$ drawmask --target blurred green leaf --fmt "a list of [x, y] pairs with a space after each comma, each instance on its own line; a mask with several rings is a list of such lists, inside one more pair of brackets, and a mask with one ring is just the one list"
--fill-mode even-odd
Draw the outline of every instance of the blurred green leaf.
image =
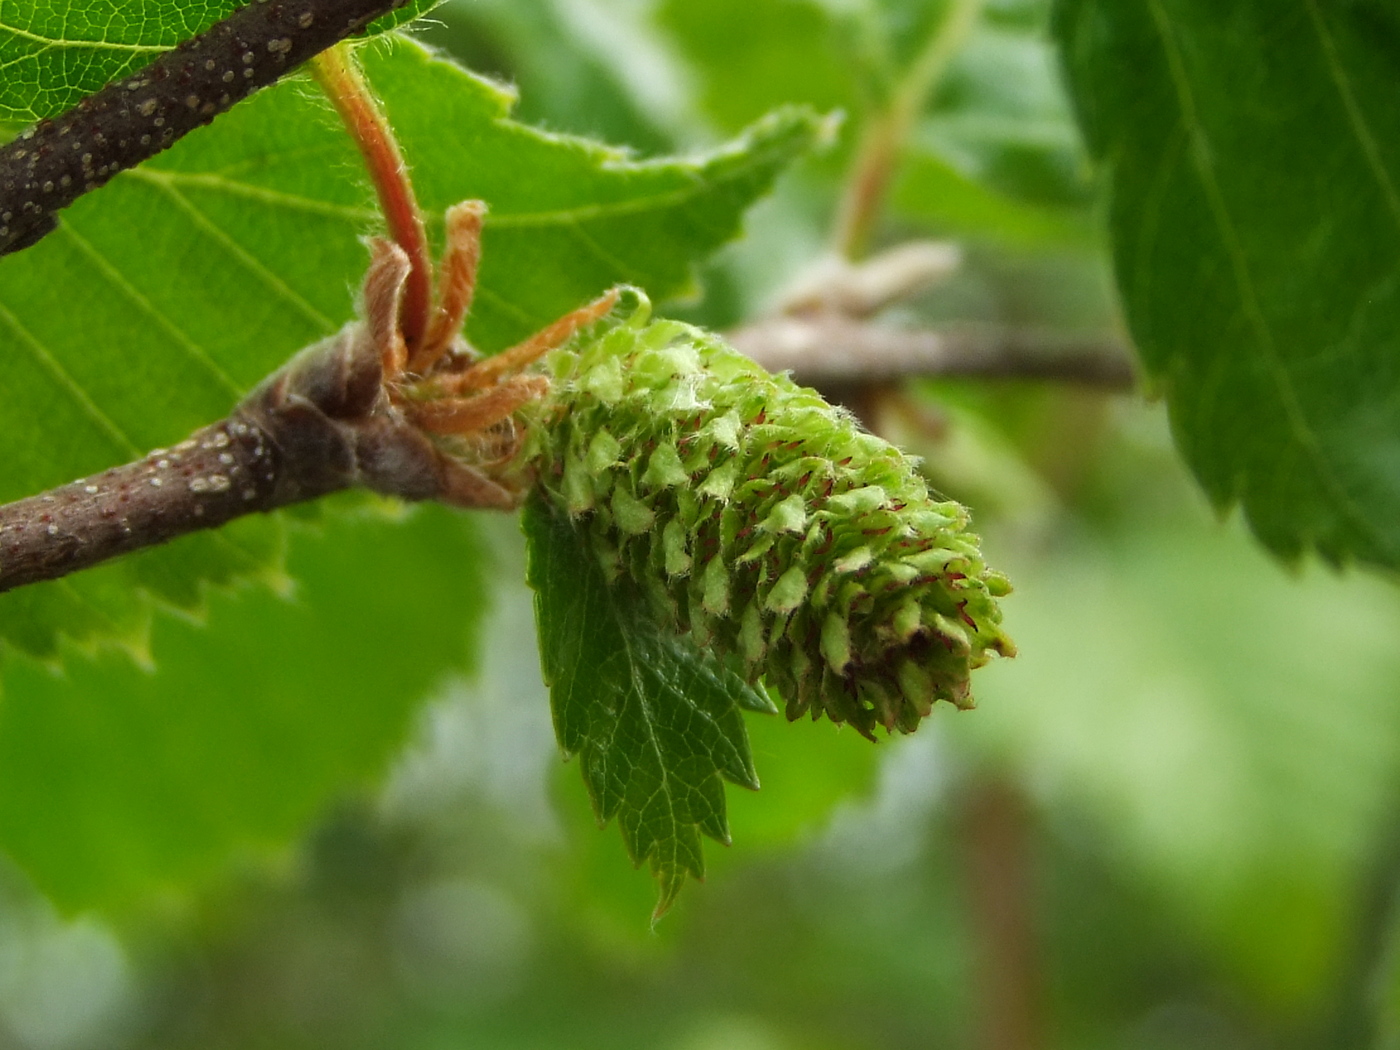
[[816, 837], [839, 804], [859, 798], [871, 790], [883, 751], [848, 728], [805, 719], [790, 723], [784, 719], [759, 717], [746, 720], [754, 762], [763, 772], [762, 791], [736, 793], [730, 801], [729, 826], [741, 849], [718, 854], [721, 864], [746, 863], [765, 851], [775, 853]]
[[[16, 499], [179, 440], [197, 426], [223, 416], [242, 394], [301, 347], [329, 334], [352, 315], [352, 294], [366, 260], [358, 236], [378, 223], [355, 150], [325, 103], [296, 80], [261, 93], [141, 168], [124, 174], [64, 213], [59, 229], [34, 248], [0, 261], [0, 389], [8, 395], [0, 499]], [[738, 232], [741, 213], [817, 134], [814, 118], [792, 110], [776, 115], [727, 148], [694, 160], [637, 161], [599, 144], [537, 132], [509, 120], [510, 93], [402, 40], [365, 47], [366, 65], [414, 168], [419, 198], [436, 222], [450, 203], [477, 196], [493, 206], [470, 334], [478, 346], [493, 350], [523, 336], [617, 282], [630, 281], [665, 297], [688, 288], [692, 264]], [[245, 525], [242, 539], [195, 540], [149, 556], [144, 576], [128, 565], [112, 573], [182, 605], [198, 591], [156, 585], [177, 575], [172, 565], [219, 582], [255, 567], [272, 571], [266, 554], [278, 548], [276, 524]], [[0, 633], [18, 618], [6, 606], [21, 600], [29, 650], [51, 651], [54, 633], [40, 630], [97, 585], [84, 581], [41, 586], [22, 599], [0, 598]], [[98, 633], [103, 616], [129, 624], [137, 613], [106, 608], [86, 616], [79, 633]], [[105, 590], [121, 606], [120, 583]]]
[[898, 181], [892, 191], [890, 206], [902, 217], [921, 222], [939, 234], [977, 238], [1027, 248], [1073, 245], [1090, 246], [1098, 239], [1097, 230], [1087, 217], [1067, 209], [1036, 206], [999, 191], [956, 168], [935, 150], [915, 146], [907, 152]]
[[[149, 64], [159, 54], [200, 33], [244, 5], [249, 0], [8, 0], [0, 16], [0, 119], [28, 123], [62, 112], [107, 84]], [[373, 22], [365, 32], [378, 33], [397, 27], [433, 9], [443, 0], [414, 0], [405, 7]]]
[[1050, 559], [1012, 566], [1019, 589], [1007, 603], [1007, 627], [1019, 639], [1020, 656], [984, 673], [976, 716], [949, 721], [954, 738], [988, 750], [1033, 785], [1050, 813], [1090, 813], [1123, 876], [1151, 890], [1216, 971], [1247, 991], [1261, 1007], [1296, 1021], [1325, 1009], [1361, 921], [1356, 890], [1394, 810], [1393, 789], [1400, 771], [1400, 660], [1392, 640], [1400, 630], [1400, 606], [1384, 583], [1359, 578], [1343, 581], [1315, 569], [1298, 580], [1285, 576], [1237, 530], [1210, 525], [1199, 511], [1176, 509], [1119, 536], [1096, 535], [1063, 541]]
[[105, 646], [90, 654], [65, 648], [62, 672], [12, 654], [4, 661], [0, 734], [0, 843], [46, 894], [70, 911], [96, 907], [118, 911], [212, 878], [233, 857], [277, 849], [335, 796], [378, 778], [401, 741], [425, 692], [448, 673], [468, 669], [485, 601], [482, 558], [469, 517], [427, 505], [395, 519], [372, 509], [334, 515], [323, 528], [293, 530], [287, 568], [299, 582], [282, 597], [254, 585], [210, 596], [206, 624], [156, 611], [149, 646], [154, 669], [136, 667], [125, 653]]
[[1207, 0], [1062, 0], [1057, 27], [1084, 127], [1109, 181], [1119, 282], [1136, 342], [1151, 376], [1168, 398], [1180, 448], [1217, 507], [1241, 503], [1257, 536], [1273, 551], [1290, 559], [1313, 547], [1332, 560], [1400, 566], [1400, 288], [1395, 281], [1400, 112], [1390, 101], [1400, 58], [1400, 18], [1391, 4], [1370, 0], [1341, 4], [1212, 3]]
[[[964, 46], [955, 53], [901, 150], [881, 222], [886, 239], [924, 232], [982, 243], [997, 253], [1099, 249], [1090, 172], [1046, 27], [1048, 4], [1041, 0], [986, 3]], [[855, 4], [802, 0], [757, 0], [753, 3], [687, 4], [657, 0], [654, 14], [693, 74], [699, 106], [722, 127], [733, 127], [778, 99], [843, 110], [846, 116], [840, 147], [806, 169], [817, 178], [790, 187], [782, 215], [769, 207], [754, 225], [766, 241], [729, 252], [727, 277], [750, 310], [764, 308], [791, 277], [803, 254], [819, 250], [832, 222], [830, 195], [849, 174], [850, 157], [868, 126], [909, 73], [909, 64], [946, 22], [948, 4], [898, 0]], [[971, 256], [962, 283], [1003, 284], [995, 261]], [[696, 316], [703, 321], [736, 323], [720, 309]], [[987, 292], [1003, 301], [1016, 296], [1016, 290], [988, 286]], [[946, 296], [955, 312], [963, 307], [963, 286]], [[1029, 322], [1046, 327], [1058, 318], [1032, 317]]]
[[138, 662], [149, 662], [150, 603], [135, 596], [134, 588], [197, 619], [205, 614], [206, 585], [226, 586], [245, 580], [278, 590], [288, 585], [282, 566], [286, 536], [280, 518], [244, 518], [218, 531], [192, 534], [164, 547], [150, 549], [50, 584], [25, 587], [0, 597], [0, 638], [31, 656], [50, 662], [58, 658], [63, 636], [81, 646], [104, 641], [120, 642]]
[[938, 155], [988, 189], [1032, 206], [1085, 210], [1091, 199], [1091, 185], [1081, 143], [1061, 80], [1055, 48], [1039, 29], [1009, 28], [986, 24], [984, 19], [952, 63], [946, 79], [915, 136], [915, 148]]
[[1378, 970], [1372, 976], [1372, 1001], [1367, 1004], [1371, 1009], [1375, 1038], [1371, 1050], [1395, 1050], [1400, 1047], [1400, 915], [1393, 910], [1385, 927], [1376, 933], [1383, 938]]
[[740, 709], [776, 713], [770, 702], [729, 669], [664, 628], [655, 619], [643, 598], [608, 583], [574, 525], [539, 498], [527, 505], [524, 525], [529, 546], [528, 582], [535, 589], [540, 651], [560, 745], [568, 756], [577, 756], [599, 823], [616, 818], [634, 864], [647, 863], [658, 881], [657, 917], [672, 905], [688, 874], [700, 879], [704, 873], [701, 832], [725, 844], [729, 839], [722, 779], [756, 790], [759, 786]]
[[471, 68], [517, 86], [521, 97], [518, 119], [538, 125], [613, 142], [625, 142], [644, 153], [666, 152], [694, 141], [690, 95], [649, 19], [628, 17], [635, 5], [622, 12], [613, 0], [458, 0], [443, 5], [416, 33], [426, 41], [458, 56]]
[[724, 129], [736, 130], [767, 110], [786, 103], [801, 102], [823, 110], [855, 107], [860, 100], [850, 36], [843, 37], [840, 24], [825, 5], [809, 0], [708, 0], [704, 4], [678, 0], [660, 0], [656, 16], [659, 24], [671, 33], [679, 50], [696, 71], [703, 110]]
[[989, 23], [1007, 27], [1031, 30], [1042, 30], [1048, 22], [1052, 6], [1052, 0], [986, 0], [985, 11]]

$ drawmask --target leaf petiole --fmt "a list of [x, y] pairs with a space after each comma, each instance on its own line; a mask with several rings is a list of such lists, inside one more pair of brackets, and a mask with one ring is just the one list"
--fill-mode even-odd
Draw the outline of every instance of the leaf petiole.
[[400, 325], [410, 358], [425, 336], [431, 320], [433, 273], [424, 221], [419, 210], [406, 163], [387, 118], [362, 73], [349, 44], [342, 43], [317, 55], [311, 62], [312, 73], [334, 105], [363, 158], [375, 188], [391, 239], [408, 254], [411, 266], [400, 309]]
[[978, 18], [985, 0], [952, 0], [945, 15], [894, 90], [886, 109], [875, 115], [867, 127], [848, 176], [845, 190], [839, 207], [833, 239], [837, 253], [847, 258], [858, 259], [864, 252], [873, 227], [883, 207], [902, 149], [918, 116], [944, 78], [950, 61], [964, 44]]

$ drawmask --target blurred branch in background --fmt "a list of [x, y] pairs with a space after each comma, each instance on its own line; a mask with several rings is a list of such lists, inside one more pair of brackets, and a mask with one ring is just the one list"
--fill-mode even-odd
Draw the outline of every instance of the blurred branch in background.
[[1131, 392], [1137, 380], [1125, 349], [1113, 340], [1068, 337], [1053, 333], [966, 324], [936, 329], [908, 329], [828, 312], [809, 316], [767, 318], [727, 333], [733, 345], [771, 371], [791, 371], [799, 383], [824, 388], [851, 382], [873, 383], [919, 376], [1040, 380], [1094, 387], [1113, 392]]
[[1020, 788], [1008, 779], [985, 772], [969, 780], [960, 799], [961, 839], [972, 925], [978, 934], [978, 965], [976, 982], [981, 992], [980, 1050], [1037, 1050], [1045, 1044], [1042, 1002], [1042, 966], [1034, 906], [1033, 821], [1028, 800]]
[[912, 377], [943, 377], [1040, 380], [1093, 387], [1112, 392], [1130, 392], [1137, 384], [1128, 349], [1117, 339], [963, 321], [936, 328], [907, 328], [876, 318], [881, 311], [907, 301], [947, 281], [962, 264], [962, 250], [952, 242], [917, 240], [903, 243], [857, 264], [833, 254], [818, 261], [782, 294], [775, 313], [726, 333], [731, 343], [770, 371], [790, 371], [799, 382], [824, 389], [887, 383]]

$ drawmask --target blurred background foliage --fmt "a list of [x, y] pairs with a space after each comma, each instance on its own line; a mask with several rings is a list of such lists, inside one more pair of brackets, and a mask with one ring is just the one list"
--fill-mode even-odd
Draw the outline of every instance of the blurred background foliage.
[[[382, 791], [346, 799], [273, 869], [253, 860], [197, 901], [115, 925], [56, 913], [14, 873], [0, 879], [0, 1045], [45, 1050], [111, 1047], [663, 1048], [667, 1050], [822, 1050], [908, 1047], [1205, 1049], [1400, 1046], [1400, 962], [1393, 899], [1400, 872], [1400, 601], [1387, 582], [1272, 563], [1234, 522], [1215, 521], [1172, 450], [1161, 407], [1119, 393], [1071, 384], [925, 379], [861, 392], [869, 422], [924, 457], [935, 484], [971, 505], [992, 562], [1017, 581], [1006, 615], [1023, 655], [978, 673], [976, 713], [939, 712], [917, 736], [870, 745], [829, 725], [749, 719], [763, 791], [729, 791], [735, 847], [709, 850], [711, 875], [651, 930], [652, 884], [592, 822], [576, 771], [559, 763], [537, 665], [521, 542], [510, 520], [482, 520], [494, 572], [484, 650], [474, 676], [440, 684]], [[948, 280], [887, 310], [879, 321], [914, 328], [969, 322], [1120, 340], [1096, 188], [1074, 127], [1039, 0], [452, 0], [422, 36], [520, 89], [520, 119], [657, 153], [712, 145], [778, 103], [805, 102], [846, 114], [838, 136], [750, 214], [747, 237], [712, 261], [701, 293], [669, 310], [723, 330], [764, 315], [832, 241], [857, 155], [953, 6], [975, 15], [914, 121], [868, 232], [872, 251], [921, 237], [956, 240], [964, 262]]]

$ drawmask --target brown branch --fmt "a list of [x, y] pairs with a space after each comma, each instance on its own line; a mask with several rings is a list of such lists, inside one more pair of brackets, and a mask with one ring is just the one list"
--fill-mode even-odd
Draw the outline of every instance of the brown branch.
[[[302, 352], [260, 386], [224, 420], [203, 428], [173, 448], [156, 450], [141, 459], [0, 508], [0, 591], [54, 578], [251, 513], [265, 512], [355, 486], [410, 500], [436, 499], [462, 506], [509, 508], [520, 491], [497, 484], [446, 453], [393, 398], [394, 381], [386, 382], [382, 326], [356, 321], [334, 336]], [[801, 379], [818, 385], [917, 374], [1032, 377], [1092, 383], [1112, 389], [1129, 389], [1133, 375], [1122, 356], [1102, 346], [1046, 353], [1044, 346], [1014, 334], [909, 332], [832, 315], [768, 320], [734, 334], [735, 342], [771, 370], [793, 369]], [[403, 251], [384, 246], [370, 275], [391, 264], [400, 287], [410, 267]], [[375, 282], [367, 279], [366, 306], [372, 316], [397, 317], [397, 293], [376, 308]]]
[[976, 983], [982, 1006], [976, 1045], [983, 1050], [1036, 1050], [1045, 1045], [1042, 961], [1035, 912], [1034, 818], [1023, 792], [1008, 780], [984, 773], [968, 784], [960, 805], [969, 902], [969, 920], [980, 956]]
[[379, 17], [404, 5], [406, 0], [255, 0], [200, 35], [163, 54], [141, 71], [101, 89], [61, 115], [40, 122], [0, 149], [0, 256], [34, 245], [57, 225], [55, 213], [123, 171], [164, 150], [188, 132], [206, 124], [238, 102]]
[[1042, 380], [1096, 387], [1112, 391], [1130, 391], [1136, 386], [1136, 375], [1127, 351], [1120, 343], [1106, 339], [1073, 339], [1041, 332], [964, 324], [938, 329], [906, 329], [828, 312], [772, 317], [726, 333], [730, 343], [770, 371], [791, 371], [799, 382], [820, 387], [853, 382], [879, 382], [917, 376]]
[[67, 574], [188, 533], [221, 525], [244, 514], [268, 511], [355, 486], [410, 500], [436, 498], [459, 505], [502, 506], [497, 485], [466, 491], [461, 483], [462, 469], [400, 411], [391, 399], [379, 349], [368, 324], [357, 322], [300, 354], [250, 394], [225, 420], [198, 430], [182, 443], [91, 477], [0, 507], [0, 592]]
[[216, 527], [246, 513], [273, 509], [283, 464], [280, 449], [262, 429], [236, 416], [200, 430], [171, 450], [158, 449], [141, 459], [0, 508], [0, 591], [78, 571], [118, 555], [161, 543], [194, 530]]
[[[409, 500], [438, 499], [459, 505], [505, 507], [513, 505], [513, 492], [488, 481], [464, 484], [474, 473], [446, 454], [394, 403], [374, 325], [359, 321], [302, 353], [253, 392], [225, 420], [201, 429], [179, 445], [0, 508], [0, 591], [63, 575], [197, 530], [216, 527], [245, 514], [269, 511], [357, 485]], [[1048, 354], [1042, 342], [1010, 334], [909, 332], [836, 316], [773, 319], [734, 333], [735, 342], [771, 370], [793, 369], [803, 381], [825, 384], [919, 374], [1045, 378], [1130, 389], [1133, 374], [1119, 350], [1115, 357], [1107, 346], [1081, 346]], [[407, 271], [407, 258], [399, 251], [400, 282]]]

